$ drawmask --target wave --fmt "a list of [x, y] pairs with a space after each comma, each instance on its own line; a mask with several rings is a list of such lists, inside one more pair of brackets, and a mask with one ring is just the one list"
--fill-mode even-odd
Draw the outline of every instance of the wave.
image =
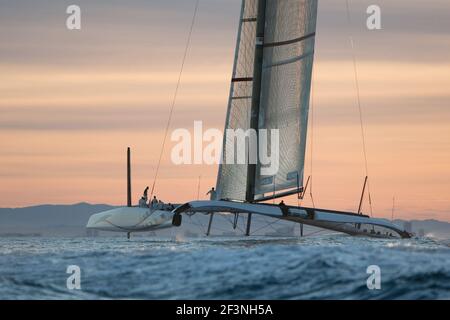
[[[121, 238], [75, 239], [1, 239], [0, 264], [0, 299], [7, 299], [450, 299], [450, 251], [446, 243], [431, 239], [387, 240], [356, 238], [338, 235], [307, 238], [269, 238], [263, 237], [182, 239], [135, 238], [131, 242]], [[81, 270], [81, 291], [69, 291], [66, 286], [67, 275], [66, 270], [68, 265], [79, 265]], [[366, 268], [371, 265], [378, 265], [381, 270], [381, 290], [369, 290], [366, 283], [369, 276]]]

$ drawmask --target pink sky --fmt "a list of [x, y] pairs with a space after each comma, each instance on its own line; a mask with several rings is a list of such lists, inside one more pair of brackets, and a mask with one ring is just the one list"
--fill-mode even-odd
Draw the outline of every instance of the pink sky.
[[[100, 7], [85, 5], [85, 15], [92, 18], [85, 21], [81, 32], [74, 34], [64, 29], [64, 8], [56, 2], [46, 10], [35, 10], [17, 3], [1, 9], [2, 30], [0, 36], [0, 207], [17, 207], [47, 203], [67, 204], [79, 202], [125, 204], [125, 153], [127, 145], [133, 148], [133, 189], [135, 198], [152, 182], [179, 67], [193, 3], [176, 1], [146, 3], [149, 19], [139, 7], [113, 8], [107, 13]], [[441, 52], [449, 52], [450, 35], [437, 26], [448, 23], [431, 14], [450, 7], [447, 2], [435, 1], [433, 11], [423, 11], [419, 3], [412, 2], [411, 16], [420, 11], [424, 20], [434, 20], [436, 30], [405, 29], [398, 21], [399, 7], [381, 0], [385, 13], [384, 30], [371, 33], [360, 28], [354, 29], [366, 132], [371, 187], [375, 217], [391, 217], [392, 197], [396, 198], [395, 218], [433, 218], [450, 221], [450, 58]], [[350, 52], [348, 48], [348, 30], [342, 26], [342, 14], [335, 2], [321, 2], [314, 74], [315, 100], [313, 188], [316, 205], [320, 207], [356, 211], [365, 174]], [[202, 120], [206, 127], [223, 129], [232, 65], [239, 0], [204, 2], [200, 9], [171, 129], [182, 128], [192, 129], [194, 120]], [[157, 185], [157, 196], [168, 202], [180, 202], [195, 199], [200, 175], [202, 197], [215, 182], [217, 171], [215, 166], [176, 166], [171, 163], [169, 155], [173, 143], [168, 143]], [[355, 7], [355, 17], [364, 12], [364, 3]], [[311, 174], [308, 149], [306, 175]], [[172, 24], [164, 17], [176, 17], [177, 24]], [[327, 19], [335, 12], [339, 13], [335, 20]], [[5, 28], [9, 33], [7, 46]], [[308, 198], [303, 204], [312, 205]]]

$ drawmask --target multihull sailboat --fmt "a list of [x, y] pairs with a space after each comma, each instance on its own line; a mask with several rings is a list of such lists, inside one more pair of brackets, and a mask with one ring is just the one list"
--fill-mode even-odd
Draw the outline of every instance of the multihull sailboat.
[[[259, 215], [298, 223], [345, 233], [351, 235], [393, 238], [408, 238], [412, 236], [386, 219], [375, 219], [363, 214], [292, 206], [268, 204], [263, 202], [296, 194], [300, 196], [304, 193], [304, 172], [312, 72], [314, 56], [318, 0], [243, 0], [242, 5], [228, 107], [223, 144], [222, 160], [230, 153], [234, 155], [235, 147], [235, 137], [227, 133], [231, 130], [255, 131], [268, 130], [277, 130], [279, 135], [279, 169], [274, 175], [266, 176], [263, 163], [229, 164], [222, 161], [219, 167], [216, 190], [216, 200], [206, 201], [194, 201], [179, 206], [170, 213], [160, 213], [164, 217], [172, 219], [172, 224], [179, 227], [182, 223], [182, 213], [210, 213], [209, 233], [214, 213], [247, 214], [246, 235], [251, 235], [251, 215]], [[118, 210], [117, 214], [130, 215], [129, 210], [136, 210], [136, 217], [138, 208], [127, 208], [128, 212]], [[124, 228], [129, 233], [130, 228]]]
[[[214, 212], [227, 212], [237, 214], [248, 214], [246, 235], [250, 234], [252, 214], [256, 214], [346, 233], [352, 235], [363, 235], [377, 237], [394, 237], [409, 238], [409, 234], [387, 220], [371, 218], [365, 215], [312, 208], [265, 204], [261, 202], [304, 192], [303, 183], [312, 72], [314, 55], [318, 0], [243, 0], [226, 123], [226, 129], [259, 130], [278, 130], [281, 142], [279, 146], [279, 171], [274, 175], [266, 177], [263, 173], [264, 166], [260, 163], [244, 165], [228, 164], [224, 163], [220, 165], [217, 183], [217, 199], [227, 199], [218, 201], [195, 201], [182, 205], [175, 210], [174, 224], [180, 224], [182, 212], [198, 212], [211, 213], [211, 220]], [[223, 147], [223, 159], [229, 153], [234, 151], [234, 140], [225, 133]]]

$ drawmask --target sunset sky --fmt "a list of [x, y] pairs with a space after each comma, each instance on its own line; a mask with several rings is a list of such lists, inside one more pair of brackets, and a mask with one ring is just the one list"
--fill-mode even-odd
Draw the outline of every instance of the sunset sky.
[[[120, 205], [126, 203], [125, 168], [126, 146], [133, 148], [133, 194], [136, 201], [147, 184], [152, 184], [194, 6], [196, 0], [65, 1], [57, 0], [0, 0], [0, 207], [18, 207], [41, 204], [104, 203]], [[375, 216], [390, 218], [394, 195], [396, 199], [395, 218], [405, 218], [450, 220], [450, 2], [446, 0], [350, 0], [353, 27], [348, 27], [344, 0], [320, 0], [314, 75], [314, 115], [313, 190], [315, 202], [318, 207], [356, 211], [365, 174], [349, 36], [354, 36], [366, 133], [370, 181]], [[240, 0], [201, 0], [171, 128], [193, 128], [194, 120], [202, 120], [205, 127], [223, 129], [225, 118], [240, 8]], [[174, 166], [169, 158], [173, 143], [168, 143], [157, 184], [157, 196], [168, 202], [180, 202], [195, 199], [200, 175], [201, 197], [216, 183], [217, 166]], [[366, 7], [377, 3], [382, 9], [382, 30], [370, 31], [365, 27]], [[82, 12], [82, 28], [79, 32], [66, 30], [66, 7], [72, 4], [80, 5]], [[306, 175], [311, 175], [310, 159], [311, 151], [308, 147]], [[302, 204], [312, 205], [308, 198]], [[287, 201], [297, 204], [295, 197]]]

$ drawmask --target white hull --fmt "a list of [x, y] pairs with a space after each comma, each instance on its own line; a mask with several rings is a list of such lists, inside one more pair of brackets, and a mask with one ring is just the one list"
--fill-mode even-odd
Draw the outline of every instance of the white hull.
[[149, 208], [131, 207], [123, 207], [92, 215], [87, 224], [86, 228], [103, 231], [122, 232], [141, 232], [150, 231], [172, 227], [172, 221], [173, 215], [170, 211], [158, 210], [151, 211]]
[[[247, 203], [228, 201], [194, 201], [185, 204], [174, 210], [175, 216], [179, 216], [181, 213], [188, 212], [194, 213], [199, 212], [207, 213], [222, 212], [252, 214], [262, 215], [268, 217], [290, 221], [340, 232], [355, 236], [364, 236], [382, 238], [410, 238], [412, 235], [405, 231], [396, 225], [385, 219], [378, 219], [352, 213], [327, 210], [310, 208], [287, 206], [281, 207], [276, 205]], [[173, 221], [181, 221], [178, 218]]]

